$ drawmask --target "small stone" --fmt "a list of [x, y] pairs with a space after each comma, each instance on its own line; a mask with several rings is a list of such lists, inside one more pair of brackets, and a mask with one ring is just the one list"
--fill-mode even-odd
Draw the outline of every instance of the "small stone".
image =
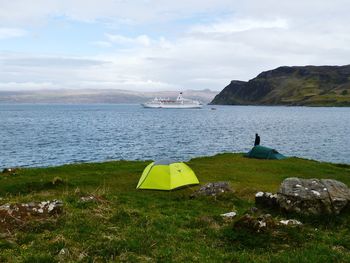
[[48, 207], [48, 212], [50, 213], [55, 207], [55, 205], [54, 204], [50, 204]]
[[259, 229], [260, 228], [266, 227], [266, 222], [262, 221], [258, 221], [259, 225]]
[[226, 213], [220, 215], [223, 217], [228, 218], [232, 218], [236, 216], [238, 214], [235, 212], [230, 212]]
[[85, 252], [81, 252], [83, 253], [80, 253], [78, 259], [81, 260], [88, 256]]
[[299, 221], [294, 219], [291, 219], [287, 220], [280, 220], [280, 223], [283, 225], [301, 225], [303, 224]]
[[69, 250], [67, 248], [63, 248], [59, 251], [58, 256], [61, 260], [62, 260], [69, 256]]
[[312, 193], [318, 196], [322, 195], [317, 191], [313, 190], [312, 190], [311, 191]]
[[59, 253], [59, 255], [66, 255], [68, 252], [69, 251], [65, 248], [62, 248]]
[[87, 202], [96, 201], [98, 200], [95, 196], [91, 195], [87, 196], [84, 196], [80, 198], [80, 202], [84, 202], [82, 203]]
[[255, 195], [255, 197], [262, 197], [264, 194], [264, 192], [257, 192]]

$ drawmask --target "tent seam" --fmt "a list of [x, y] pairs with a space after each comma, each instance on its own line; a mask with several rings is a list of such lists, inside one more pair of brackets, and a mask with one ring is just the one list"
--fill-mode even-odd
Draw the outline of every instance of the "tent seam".
[[154, 163], [151, 168], [150, 168], [148, 172], [145, 176], [145, 177], [141, 183], [140, 184], [138, 188], [141, 187], [144, 182], [148, 176], [151, 170], [153, 169], [154, 165]]

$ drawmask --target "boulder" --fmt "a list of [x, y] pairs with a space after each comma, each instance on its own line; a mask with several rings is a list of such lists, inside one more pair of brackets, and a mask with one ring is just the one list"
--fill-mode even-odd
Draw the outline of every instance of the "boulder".
[[344, 183], [330, 179], [312, 179], [288, 178], [283, 181], [277, 194], [277, 203], [280, 208], [288, 212], [294, 212], [307, 215], [336, 214], [339, 214], [348, 204], [350, 200], [350, 190]]
[[230, 186], [228, 182], [211, 182], [201, 187], [195, 192], [191, 195], [191, 199], [192, 198], [199, 196], [216, 196], [220, 194], [226, 193], [230, 192], [229, 193], [233, 192], [233, 190]]
[[333, 211], [337, 214], [345, 207], [347, 206], [350, 200], [350, 190], [344, 183], [334, 180], [326, 179], [322, 179], [321, 181], [327, 189], [331, 203], [332, 203]]
[[277, 207], [277, 194], [273, 194], [268, 192], [257, 192], [255, 196], [255, 203], [259, 206], [274, 208]]

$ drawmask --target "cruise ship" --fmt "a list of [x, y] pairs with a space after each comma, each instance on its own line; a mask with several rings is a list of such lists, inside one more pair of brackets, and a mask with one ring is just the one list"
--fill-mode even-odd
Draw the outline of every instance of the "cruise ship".
[[157, 97], [152, 100], [149, 101], [142, 104], [141, 105], [146, 108], [157, 108], [178, 109], [188, 109], [201, 108], [204, 106], [203, 105], [200, 101], [188, 99], [183, 98], [182, 93], [181, 91], [176, 100], [172, 100], [168, 98], [167, 99], [161, 98], [157, 98]]

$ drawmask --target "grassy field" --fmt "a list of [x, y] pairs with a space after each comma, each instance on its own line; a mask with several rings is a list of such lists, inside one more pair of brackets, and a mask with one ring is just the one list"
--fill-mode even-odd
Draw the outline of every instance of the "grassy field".
[[[254, 205], [254, 194], [259, 190], [276, 192], [282, 180], [288, 177], [317, 178], [330, 178], [339, 180], [350, 186], [350, 166], [316, 162], [309, 160], [293, 158], [280, 161], [272, 161], [248, 159], [239, 154], [221, 154], [217, 156], [193, 159], [188, 163], [196, 173], [202, 184], [215, 181], [229, 181], [236, 193], [217, 197], [204, 197], [193, 199], [188, 198], [199, 187], [192, 187], [174, 191], [142, 191], [134, 189], [144, 168], [150, 162], [122, 161], [88, 164], [78, 164], [47, 168], [20, 169], [14, 176], [0, 176], [0, 204], [61, 199], [64, 203], [64, 213], [59, 217], [48, 220], [30, 221], [19, 227], [8, 230], [0, 228], [0, 262], [192, 262], [350, 262], [350, 212], [346, 211], [338, 217], [302, 218], [269, 211], [278, 218], [296, 218], [305, 223], [301, 229], [286, 227], [277, 234], [273, 232], [255, 233], [246, 230], [234, 228], [233, 223], [221, 219], [220, 214], [236, 210], [239, 216]], [[102, 202], [80, 203], [80, 196], [93, 194], [102, 198]], [[64, 180], [64, 184], [51, 184], [56, 176]], [[59, 254], [64, 249], [64, 255]]]

